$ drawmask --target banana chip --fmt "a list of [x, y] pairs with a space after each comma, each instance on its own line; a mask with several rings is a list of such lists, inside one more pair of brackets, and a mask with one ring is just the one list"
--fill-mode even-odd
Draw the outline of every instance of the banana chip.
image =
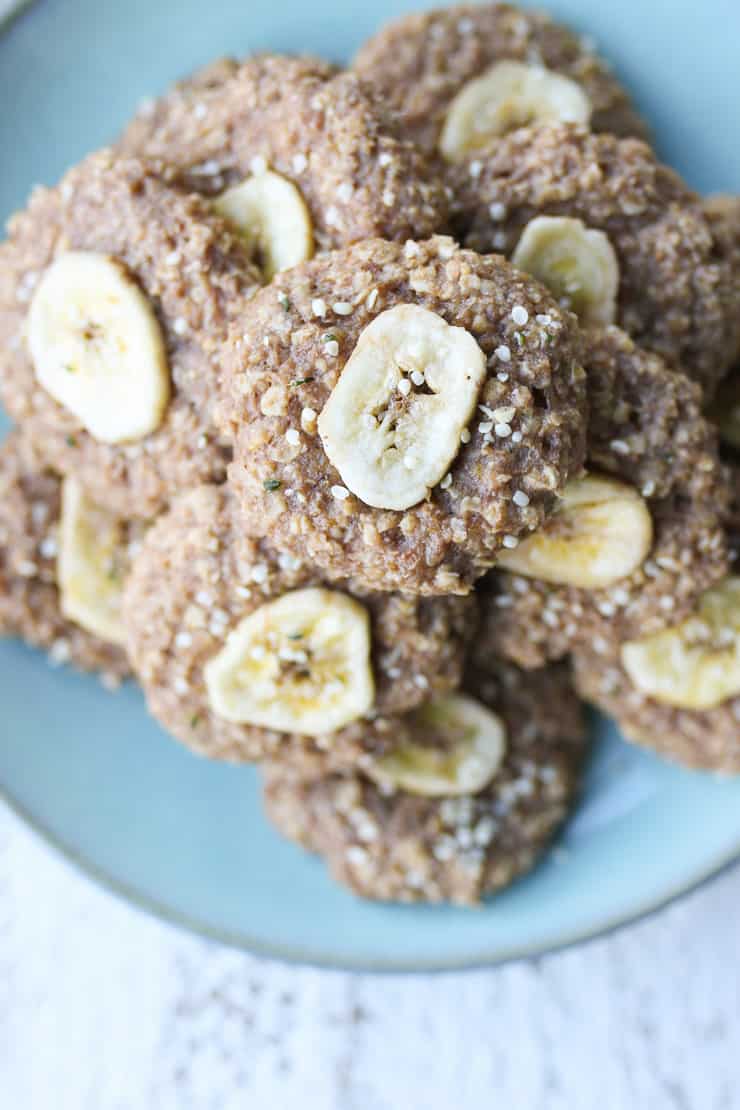
[[376, 762], [370, 774], [378, 781], [410, 793], [433, 797], [476, 793], [485, 788], [497, 773], [506, 752], [506, 729], [500, 718], [471, 697], [458, 694], [438, 699], [423, 706], [412, 715], [417, 732], [439, 736], [440, 745], [408, 743]]
[[99, 253], [71, 251], [60, 255], [45, 272], [32, 299], [27, 324], [27, 340], [38, 381], [56, 400], [76, 416], [93, 438], [106, 443], [121, 443], [138, 440], [158, 428], [170, 398], [170, 381], [165, 346], [158, 320], [146, 296], [117, 260]]
[[740, 695], [740, 576], [731, 576], [702, 596], [694, 615], [680, 624], [640, 640], [626, 643], [622, 646], [621, 657], [624, 668], [635, 687], [644, 694], [663, 704], [689, 710], [705, 710], [715, 708], [727, 700]]
[[559, 506], [546, 523], [512, 549], [504, 549], [498, 554], [497, 565], [515, 573], [552, 583], [586, 589], [604, 588], [632, 574], [646, 558], [652, 545], [653, 531], [651, 514], [643, 498], [630, 486], [612, 479], [589, 475], [571, 482], [566, 486]]
[[228, 190], [213, 202], [216, 212], [235, 226], [256, 257], [267, 283], [279, 272], [311, 258], [314, 252], [313, 226], [310, 214], [298, 188], [290, 181], [275, 172], [266, 170], [249, 178], [239, 185]]
[[340, 474], [346, 487], [366, 504], [379, 508], [402, 510], [419, 503], [444, 476], [460, 449], [461, 435], [474, 412], [478, 394], [486, 374], [486, 357], [473, 336], [462, 328], [449, 325], [438, 314], [409, 303], [383, 311], [364, 329], [318, 420], [319, 433], [328, 458]]
[[126, 638], [121, 616], [123, 580], [128, 568], [128, 558], [124, 522], [89, 500], [76, 480], [67, 477], [62, 485], [57, 576], [62, 614], [70, 620], [108, 642], [124, 646]]
[[618, 259], [605, 232], [588, 228], [578, 219], [542, 216], [532, 220], [525, 228], [512, 257], [512, 263], [544, 284], [563, 305], [576, 313], [585, 325], [609, 325], [616, 319], [619, 272]]
[[371, 637], [368, 613], [360, 603], [337, 591], [320, 588], [295, 590], [261, 606], [241, 621], [229, 635], [222, 650], [205, 666], [204, 675], [211, 707], [218, 716], [230, 721], [311, 736], [333, 732], [370, 711], [374, 700], [374, 684], [370, 661]]
[[588, 123], [591, 115], [590, 101], [581, 87], [573, 81], [541, 66], [514, 61], [501, 61], [493, 65], [481, 76], [468, 82], [453, 100], [447, 112], [439, 143], [441, 155], [449, 162], [459, 161], [486, 146], [491, 139], [520, 127], [558, 122]]

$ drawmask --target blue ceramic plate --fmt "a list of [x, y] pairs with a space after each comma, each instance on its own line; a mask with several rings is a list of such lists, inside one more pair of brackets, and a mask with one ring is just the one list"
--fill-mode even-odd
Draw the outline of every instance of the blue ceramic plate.
[[[262, 819], [255, 772], [208, 764], [180, 749], [147, 717], [140, 694], [131, 687], [111, 697], [94, 680], [51, 668], [42, 657], [13, 642], [0, 645], [1, 722], [0, 781], [11, 804], [85, 869], [135, 902], [189, 927], [254, 951], [318, 964], [384, 969], [433, 969], [485, 964], [572, 943], [640, 915], [698, 883], [740, 853], [740, 784], [682, 772], [624, 745], [607, 722], [594, 722], [598, 741], [583, 801], [554, 853], [535, 873], [478, 912], [441, 908], [406, 908], [362, 903], [332, 883], [321, 864], [277, 837]], [[0, 36], [0, 217], [22, 204], [32, 182], [53, 182], [68, 165], [115, 134], [140, 99], [219, 53], [264, 49], [317, 51], [342, 61], [383, 21], [408, 6], [389, 0], [351, 8], [337, 0], [283, 0], [280, 5], [218, 0], [203, 7], [201, 0], [129, 0], [123, 5], [90, 0], [38, 0]], [[702, 190], [740, 190], [740, 154], [735, 115], [740, 93], [736, 46], [740, 38], [740, 9], [734, 0], [675, 0], [671, 6], [624, 0], [618, 5], [593, 5], [587, 0], [550, 0], [553, 12], [598, 39], [654, 125], [662, 154]]]

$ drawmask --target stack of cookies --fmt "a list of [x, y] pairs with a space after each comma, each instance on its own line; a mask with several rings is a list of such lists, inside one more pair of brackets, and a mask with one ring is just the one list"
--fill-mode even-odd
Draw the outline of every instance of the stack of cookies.
[[142, 686], [151, 713], [177, 739], [205, 758], [261, 763], [268, 817], [288, 836], [324, 856], [336, 877], [367, 898], [475, 903], [535, 864], [576, 799], [587, 744], [578, 693], [614, 716], [627, 737], [692, 766], [740, 773], [740, 566], [740, 470], [730, 457], [740, 442], [740, 333], [740, 200], [699, 198], [655, 156], [629, 98], [591, 46], [543, 15], [496, 3], [413, 15], [383, 29], [342, 72], [317, 59], [267, 55], [216, 62], [142, 107], [114, 147], [92, 154], [51, 189], [36, 189], [0, 247], [0, 394], [17, 426], [0, 450], [0, 629], [115, 684], [131, 674]]

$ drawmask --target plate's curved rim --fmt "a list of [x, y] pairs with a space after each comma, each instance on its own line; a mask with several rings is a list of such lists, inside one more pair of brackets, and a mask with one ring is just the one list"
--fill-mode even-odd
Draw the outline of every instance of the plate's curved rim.
[[452, 959], [411, 964], [390, 960], [367, 961], [342, 958], [335, 960], [313, 951], [304, 951], [289, 945], [271, 945], [253, 937], [209, 925], [144, 893], [133, 885], [120, 880], [73, 848], [23, 805], [0, 782], [0, 799], [18, 819], [78, 873], [124, 903], [179, 930], [254, 956], [286, 963], [340, 972], [345, 971], [392, 975], [413, 974], [436, 974], [487, 969], [518, 961], [551, 955], [590, 941], [605, 937], [648, 918], [703, 886], [740, 863], [740, 839], [729, 851], [714, 859], [710, 866], [685, 884], [667, 891], [654, 902], [645, 901], [592, 929], [563, 934], [545, 946], [534, 944], [503, 948], [488, 955], [478, 954], [470, 959]]

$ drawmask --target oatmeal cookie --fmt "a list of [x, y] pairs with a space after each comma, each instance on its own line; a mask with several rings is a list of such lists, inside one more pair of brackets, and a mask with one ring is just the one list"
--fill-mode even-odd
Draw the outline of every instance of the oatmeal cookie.
[[444, 693], [459, 684], [464, 644], [475, 628], [476, 610], [472, 599], [454, 598], [425, 599], [396, 593], [373, 593], [346, 582], [328, 586], [315, 571], [247, 534], [239, 521], [228, 486], [205, 486], [181, 496], [149, 532], [127, 584], [123, 606], [130, 654], [153, 715], [185, 745], [211, 758], [247, 761], [278, 753], [288, 761], [330, 769], [354, 765], [364, 751], [381, 751], [396, 740], [396, 714], [415, 706], [432, 693]]
[[391, 239], [423, 238], [446, 227], [447, 194], [427, 158], [400, 132], [397, 120], [374, 94], [352, 73], [337, 74], [328, 64], [314, 60], [264, 54], [219, 70], [214, 81], [199, 79], [178, 86], [135, 118], [119, 141], [121, 151], [156, 161], [167, 180], [213, 197], [254, 178], [279, 175], [284, 185], [280, 193], [267, 190], [259, 203], [273, 210], [269, 218], [283, 226], [286, 221], [277, 210], [287, 206], [285, 184], [295, 191], [308, 213], [310, 241], [305, 251], [330, 249], [375, 236]]
[[458, 114], [468, 109], [475, 119], [466, 132], [467, 144], [473, 147], [526, 122], [576, 116], [596, 131], [647, 137], [647, 128], [606, 63], [595, 54], [591, 44], [556, 23], [544, 12], [520, 10], [508, 4], [463, 5], [409, 15], [392, 22], [364, 44], [354, 61], [355, 72], [370, 82], [401, 115], [409, 136], [430, 153], [438, 151]]
[[226, 356], [224, 432], [236, 447], [230, 473], [249, 530], [338, 577], [356, 577], [372, 588], [463, 594], [503, 547], [515, 547], [519, 534], [541, 523], [567, 479], [580, 471], [584, 448], [584, 374], [579, 362], [581, 338], [573, 315], [561, 311], [543, 288], [496, 257], [481, 257], [439, 237], [422, 243], [395, 244], [373, 240], [323, 256], [283, 274], [245, 306]]
[[[16, 430], [0, 445], [0, 636], [18, 636], [31, 645], [47, 651], [52, 662], [59, 664], [68, 662], [82, 670], [101, 672], [109, 682], [116, 682], [130, 673], [117, 611], [122, 580], [127, 572], [132, 548], [140, 539], [141, 525], [113, 520], [104, 510], [71, 503], [61, 478], [46, 467]], [[101, 550], [103, 529], [117, 544], [103, 570], [104, 584], [93, 600], [86, 586], [93, 581]], [[81, 509], [89, 513], [97, 533], [97, 553], [91, 542], [81, 554], [79, 537], [90, 520], [81, 519]], [[75, 571], [85, 573], [85, 582], [76, 582]]]
[[560, 658], [577, 645], [606, 653], [610, 643], [654, 632], [690, 614], [699, 595], [722, 578], [728, 569], [724, 528], [728, 491], [718, 455], [714, 429], [701, 417], [701, 391], [686, 377], [667, 368], [659, 357], [640, 349], [618, 328], [592, 330], [585, 358], [591, 411], [586, 479], [575, 479], [560, 508], [536, 535], [502, 557], [508, 571], [494, 570], [481, 585], [482, 622], [478, 642], [482, 654], [498, 652], [526, 667], [540, 667], [546, 660]]
[[[336, 879], [363, 897], [384, 900], [473, 904], [508, 885], [537, 862], [574, 803], [585, 744], [580, 710], [566, 671], [556, 667], [525, 675], [509, 664], [499, 663], [486, 674], [468, 673], [465, 696], [440, 700], [444, 712], [412, 714], [413, 761], [421, 760], [422, 774], [417, 771], [412, 791], [383, 778], [378, 781], [360, 773], [306, 776], [275, 762], [265, 766], [264, 799], [268, 817], [284, 835], [324, 857]], [[496, 762], [488, 767], [489, 779], [478, 792], [440, 792], [444, 785], [429, 777], [432, 764], [420, 754], [435, 749], [452, 763], [460, 749], [460, 726], [470, 734], [468, 714], [474, 714], [479, 739], [489, 729], [500, 729], [504, 737]], [[409, 754], [402, 765], [408, 781]]]
[[27, 208], [10, 220], [8, 241], [0, 246], [0, 392], [7, 409], [51, 468], [77, 477], [95, 499], [125, 517], [153, 517], [175, 490], [224, 476], [226, 452], [210, 420], [230, 312], [256, 289], [260, 281], [242, 246], [202, 199], [175, 191], [137, 160], [117, 161], [109, 150], [88, 157], [53, 189], [36, 189]]
[[548, 284], [559, 298], [579, 312], [586, 323], [619, 325], [637, 342], [685, 370], [711, 393], [737, 354], [740, 289], [730, 252], [721, 250], [701, 202], [672, 170], [660, 164], [647, 144], [610, 135], [594, 135], [574, 124], [515, 131], [475, 160], [460, 164], [453, 175], [456, 232], [466, 247], [482, 252], [494, 250], [511, 257], [515, 264]]

